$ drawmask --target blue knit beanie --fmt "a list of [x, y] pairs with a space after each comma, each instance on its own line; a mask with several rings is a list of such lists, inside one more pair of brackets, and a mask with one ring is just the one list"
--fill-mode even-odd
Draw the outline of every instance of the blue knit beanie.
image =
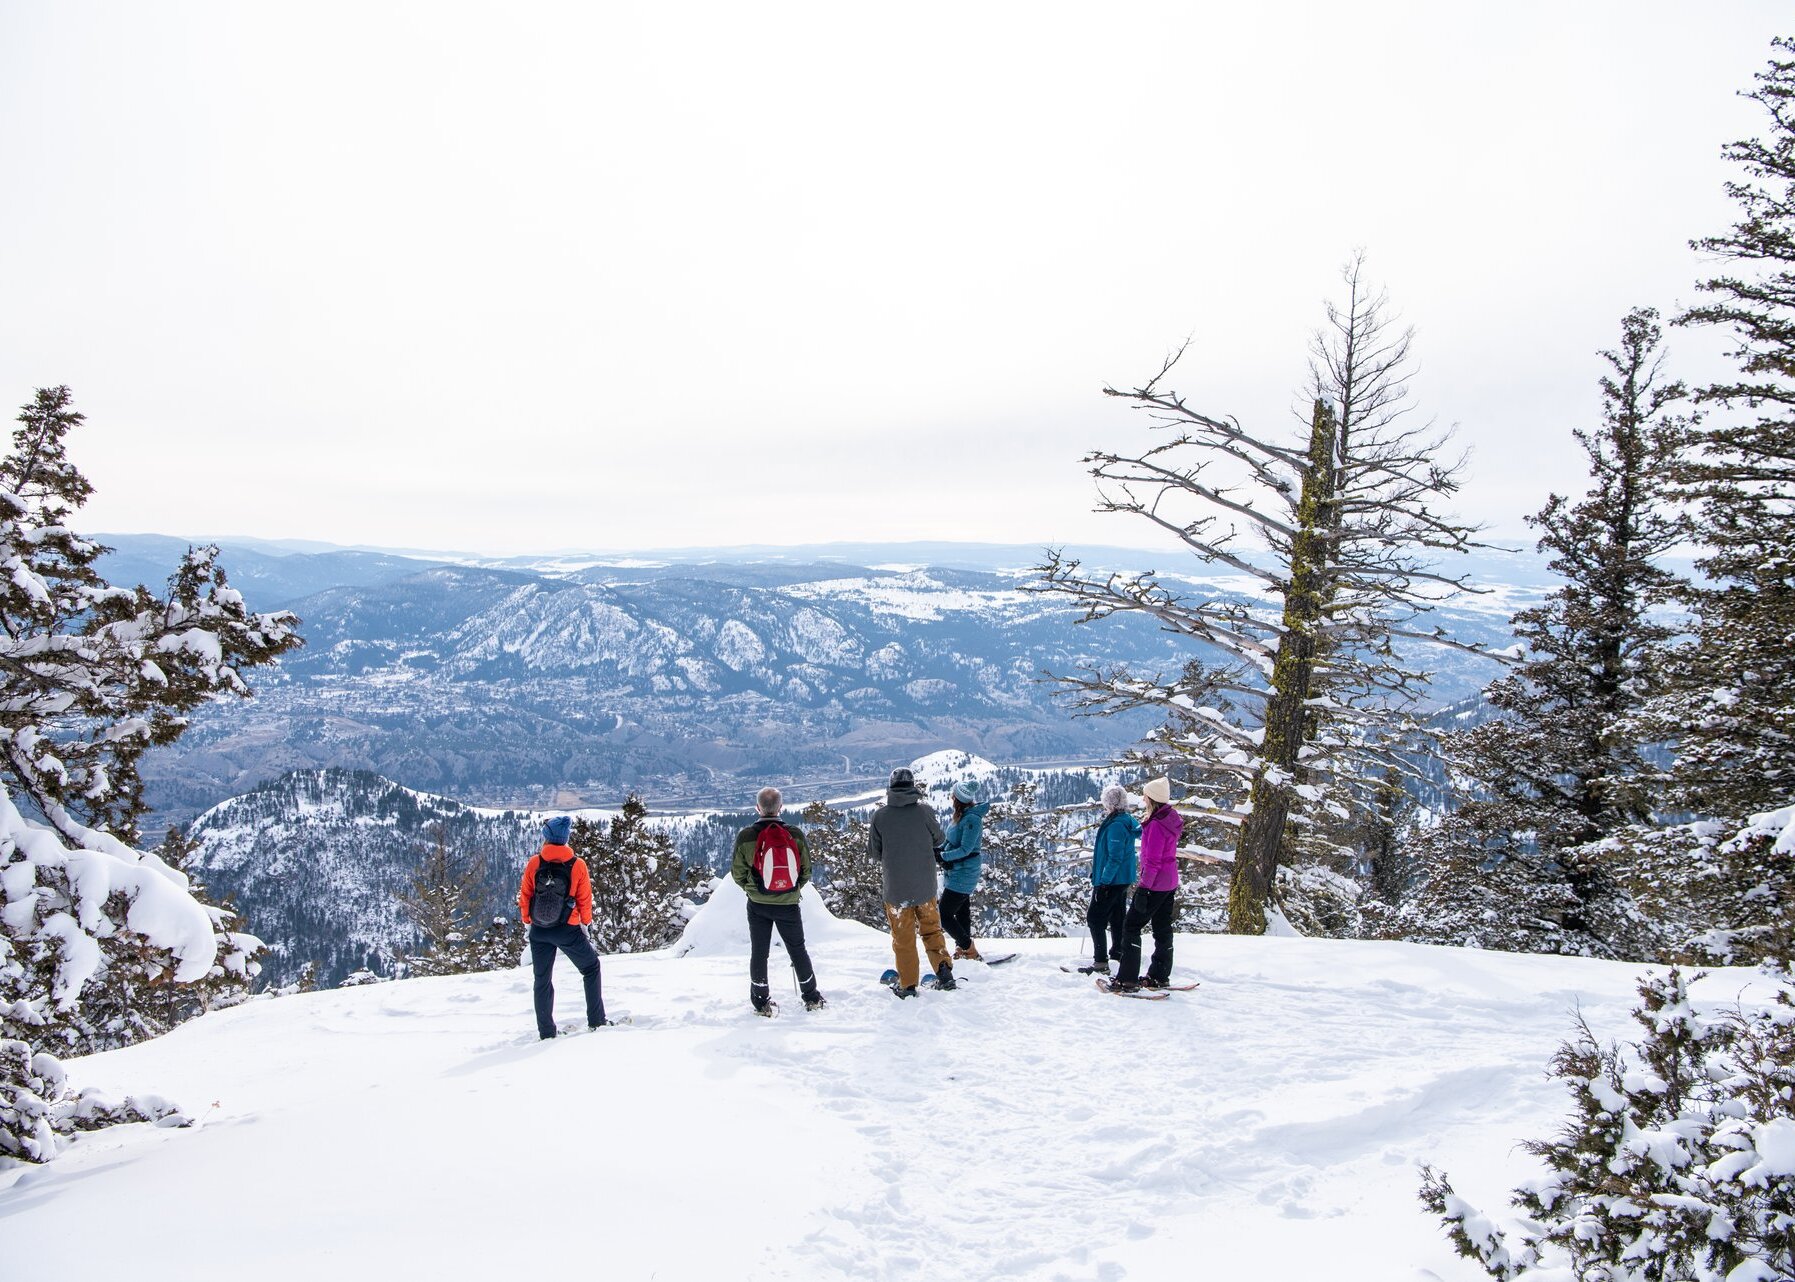
[[564, 815], [557, 815], [546, 821], [542, 829], [544, 840], [548, 843], [558, 845], [567, 845], [571, 829], [571, 817]]
[[975, 804], [978, 800], [979, 785], [977, 781], [968, 780], [956, 783], [952, 790], [952, 796], [954, 800], [970, 805]]

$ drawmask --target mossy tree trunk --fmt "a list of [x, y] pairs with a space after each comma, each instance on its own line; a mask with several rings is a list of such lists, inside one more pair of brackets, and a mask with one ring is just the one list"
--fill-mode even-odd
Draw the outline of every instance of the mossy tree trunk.
[[1263, 745], [1250, 793], [1250, 812], [1239, 830], [1229, 901], [1229, 930], [1236, 934], [1262, 934], [1266, 927], [1266, 909], [1275, 880], [1293, 800], [1317, 653], [1331, 558], [1337, 421], [1330, 405], [1317, 399], [1313, 406], [1307, 467], [1304, 473], [1282, 621], [1283, 628], [1271, 674], [1271, 695], [1266, 708]]

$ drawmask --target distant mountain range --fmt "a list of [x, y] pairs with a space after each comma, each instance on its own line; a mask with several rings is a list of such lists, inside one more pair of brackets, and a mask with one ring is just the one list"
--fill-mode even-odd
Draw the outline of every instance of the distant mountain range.
[[[1188, 646], [1141, 617], [1119, 616], [1083, 627], [1061, 599], [1024, 590], [1042, 548], [943, 544], [845, 545], [611, 557], [558, 554], [543, 558], [407, 557], [390, 552], [346, 549], [289, 552], [224, 544], [221, 562], [255, 609], [294, 609], [308, 644], [277, 671], [256, 676], [257, 698], [204, 708], [185, 737], [146, 760], [147, 795], [163, 819], [180, 820], [290, 770], [355, 769], [491, 806], [613, 805], [634, 790], [659, 807], [736, 805], [763, 781], [852, 788], [881, 780], [889, 766], [941, 748], [962, 748], [1001, 762], [1108, 759], [1151, 727], [1145, 716], [1074, 719], [1057, 702], [1047, 677], [1093, 663], [1172, 673], [1191, 656]], [[1508, 615], [1548, 581], [1533, 558], [1497, 555], [1467, 570], [1494, 589], [1441, 610], [1439, 622], [1463, 639], [1506, 645]], [[188, 543], [161, 536], [109, 535], [102, 569], [114, 583], [159, 582], [171, 571]], [[1492, 676], [1488, 662], [1449, 651], [1436, 652], [1436, 696], [1442, 704], [1472, 694]], [[1114, 548], [1070, 549], [1090, 566], [1176, 573], [1179, 559]], [[1189, 574], [1180, 583], [1195, 594], [1238, 594], [1236, 578]]]

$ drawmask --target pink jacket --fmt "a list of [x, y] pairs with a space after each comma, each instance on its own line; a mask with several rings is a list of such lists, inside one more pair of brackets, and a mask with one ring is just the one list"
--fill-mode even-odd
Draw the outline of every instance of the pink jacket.
[[1142, 825], [1140, 844], [1140, 887], [1154, 891], [1169, 891], [1177, 889], [1180, 883], [1175, 853], [1181, 836], [1183, 824], [1182, 816], [1170, 806], [1160, 806]]

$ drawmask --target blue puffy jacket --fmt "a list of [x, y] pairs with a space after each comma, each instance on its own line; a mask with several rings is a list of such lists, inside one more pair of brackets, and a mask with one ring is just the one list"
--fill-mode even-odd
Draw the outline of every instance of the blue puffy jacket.
[[1106, 817], [1100, 826], [1094, 840], [1091, 877], [1094, 885], [1132, 885], [1138, 876], [1136, 844], [1142, 826], [1134, 816], [1123, 811], [1118, 811]]
[[981, 844], [983, 820], [990, 803], [982, 802], [969, 808], [960, 819], [947, 827], [945, 844], [940, 854], [944, 867], [944, 889], [970, 895], [976, 889], [982, 868]]

